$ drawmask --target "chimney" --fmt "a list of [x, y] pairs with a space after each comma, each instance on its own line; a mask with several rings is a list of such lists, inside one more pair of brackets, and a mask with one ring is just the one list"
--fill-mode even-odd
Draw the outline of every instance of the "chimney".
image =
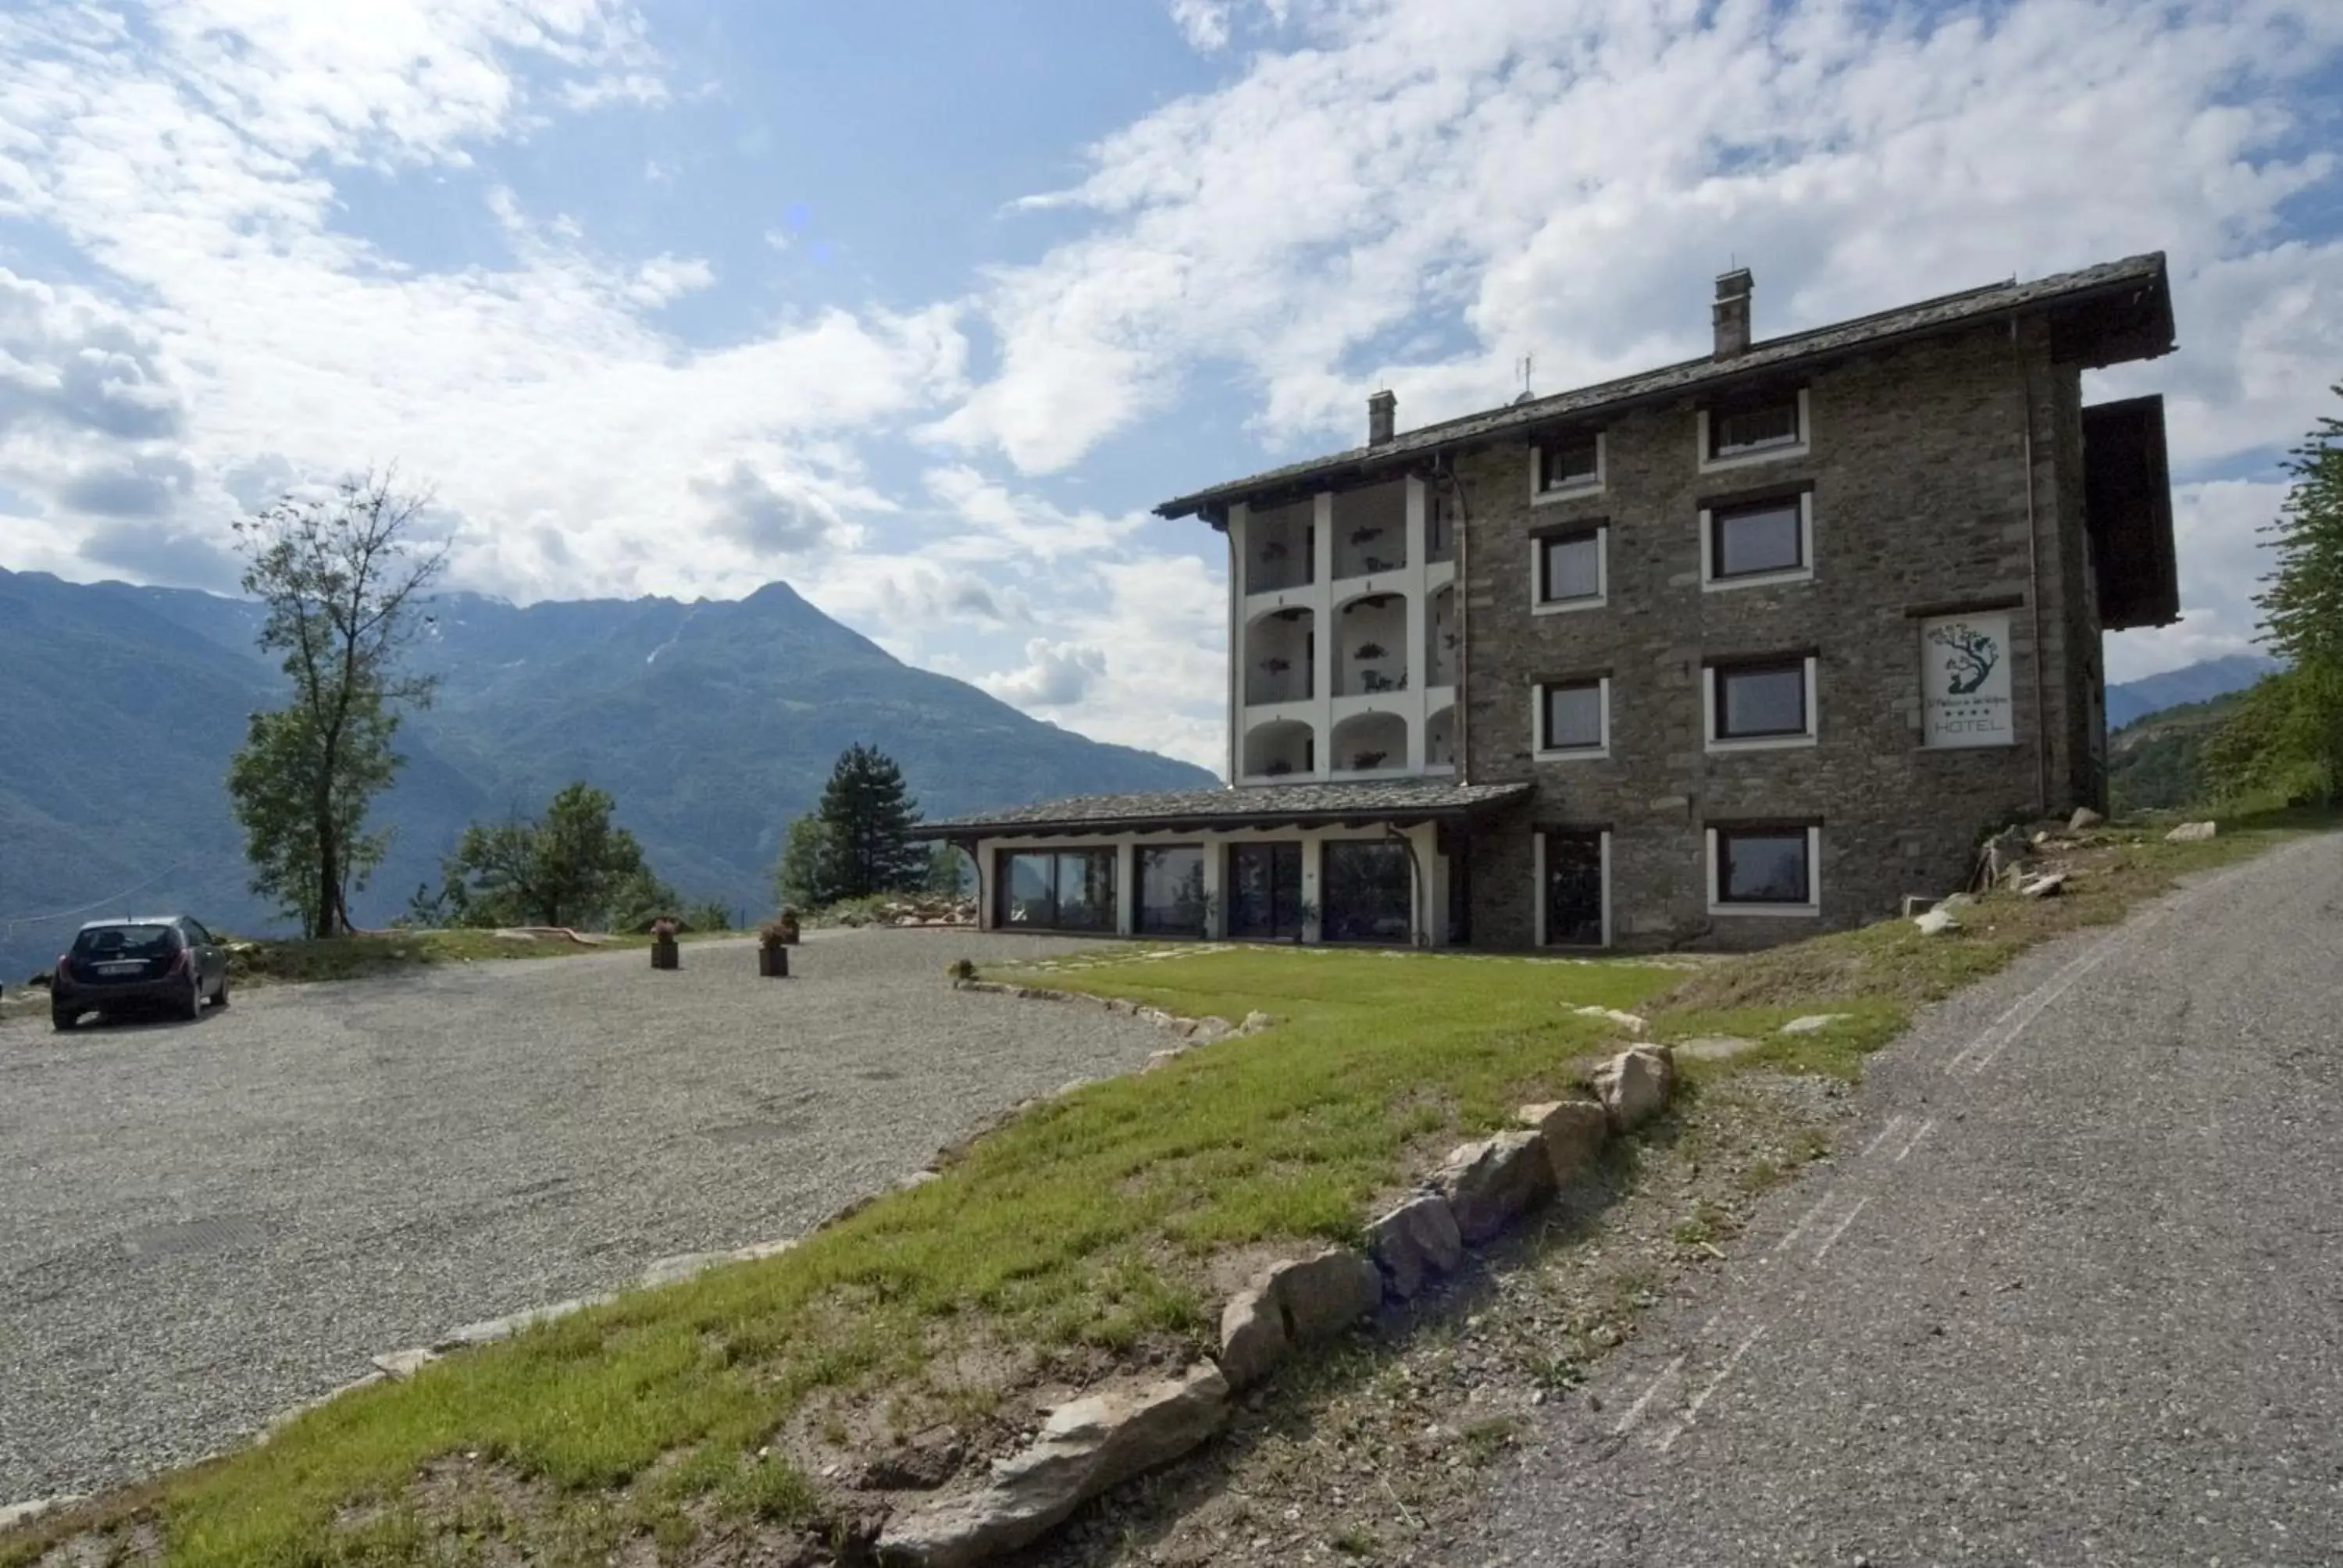
[[1396, 397], [1393, 391], [1387, 389], [1374, 392], [1368, 400], [1369, 425], [1368, 444], [1371, 447], [1388, 444], [1393, 440], [1395, 434]]
[[1720, 360], [1738, 357], [1749, 348], [1752, 334], [1751, 297], [1754, 286], [1752, 273], [1748, 268], [1737, 268], [1720, 276], [1716, 280], [1714, 310], [1715, 346], [1714, 357]]

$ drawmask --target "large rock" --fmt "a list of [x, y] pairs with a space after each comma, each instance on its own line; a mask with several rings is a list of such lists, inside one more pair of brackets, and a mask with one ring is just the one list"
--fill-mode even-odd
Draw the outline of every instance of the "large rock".
[[1265, 1284], [1238, 1292], [1224, 1305], [1221, 1328], [1220, 1368], [1229, 1383], [1235, 1389], [1244, 1389], [1266, 1377], [1284, 1358], [1292, 1343], [1276, 1291]]
[[2097, 827], [2104, 823], [2105, 818], [2100, 812], [2087, 807], [2077, 807], [2071, 816], [2066, 826], [2069, 831], [2082, 831]]
[[1028, 1544], [1069, 1515], [1082, 1503], [1138, 1474], [1178, 1458], [1214, 1435], [1225, 1418], [1230, 1388], [1219, 1369], [1206, 1362], [1172, 1380], [1096, 1393], [1057, 1408], [1032, 1447], [995, 1465], [989, 1485], [978, 1492], [938, 1502], [889, 1525], [878, 1543], [882, 1561], [924, 1568], [963, 1568]]
[[1596, 1162], [1608, 1133], [1608, 1117], [1604, 1106], [1594, 1101], [1568, 1101], [1522, 1107], [1518, 1114], [1519, 1121], [1541, 1137], [1556, 1185], [1567, 1186]]
[[1463, 1241], [1475, 1245], [1499, 1233], [1517, 1215], [1554, 1189], [1554, 1177], [1540, 1134], [1524, 1131], [1499, 1134], [1490, 1139], [1458, 1148], [1435, 1175], [1432, 1185], [1447, 1202]]
[[1634, 1047], [1604, 1061], [1594, 1075], [1594, 1089], [1605, 1111], [1612, 1131], [1623, 1133], [1634, 1130], [1664, 1110], [1674, 1088], [1674, 1066], [1671, 1053], [1659, 1047]]
[[1408, 1199], [1369, 1224], [1367, 1231], [1370, 1248], [1393, 1295], [1403, 1301], [1415, 1296], [1432, 1276], [1453, 1271], [1463, 1260], [1463, 1241], [1454, 1216], [1444, 1198], [1425, 1192]]
[[2212, 839], [2217, 835], [2217, 822], [2207, 820], [2183, 823], [2171, 829], [2166, 836], [2166, 841], [2175, 843], [2194, 842]]
[[1939, 907], [1924, 912], [1914, 918], [1914, 923], [1920, 932], [1926, 935], [1941, 935], [1961, 929], [1961, 924], [1953, 912]]
[[1382, 1281], [1373, 1262], [1347, 1248], [1329, 1247], [1307, 1258], [1279, 1263], [1269, 1270], [1264, 1282], [1282, 1310], [1289, 1337], [1296, 1343], [1309, 1343], [1330, 1338], [1374, 1311], [1382, 1297]]

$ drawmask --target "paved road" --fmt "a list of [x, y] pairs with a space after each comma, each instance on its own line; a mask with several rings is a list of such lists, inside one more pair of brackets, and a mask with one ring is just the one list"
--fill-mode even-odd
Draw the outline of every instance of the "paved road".
[[218, 1450], [286, 1408], [351, 1380], [373, 1354], [428, 1341], [458, 1325], [626, 1283], [657, 1258], [792, 1235], [854, 1195], [886, 1185], [987, 1113], [1082, 1076], [1129, 1070], [1166, 1041], [1152, 1027], [1097, 1010], [949, 990], [940, 971], [947, 958], [1035, 956], [1080, 945], [962, 932], [823, 933], [796, 955], [797, 980], [759, 981], [748, 946], [687, 947], [682, 972], [654, 975], [642, 953], [437, 969], [414, 980], [248, 991], [197, 1024], [89, 1029], [64, 1037], [22, 1018], [0, 1028], [0, 1503], [96, 1487]]
[[1444, 1560], [1459, 1563], [1652, 1564], [2308, 1564], [2343, 1562], [2343, 838], [2328, 836], [2219, 876], [2107, 933], [2064, 942], [1950, 1004], [1879, 1061], [1864, 1091], [1870, 1113], [1833, 1169], [1787, 1190], [1697, 1299], [1656, 1319], [1582, 1400], [1553, 1414], [1519, 1469], [1498, 1478], [1483, 1535]]

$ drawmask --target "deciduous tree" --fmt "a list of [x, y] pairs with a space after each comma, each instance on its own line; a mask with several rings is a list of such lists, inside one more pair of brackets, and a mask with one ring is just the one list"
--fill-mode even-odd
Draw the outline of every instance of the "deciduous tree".
[[402, 760], [392, 747], [402, 707], [427, 704], [434, 682], [400, 669], [401, 655], [423, 622], [423, 598], [444, 567], [447, 545], [424, 538], [419, 518], [428, 498], [399, 492], [387, 474], [344, 481], [330, 497], [288, 496], [235, 527], [247, 563], [242, 585], [266, 610], [258, 644], [279, 656], [292, 690], [285, 709], [255, 715], [231, 766], [227, 785], [253, 868], [252, 890], [275, 899], [315, 938], [347, 930], [347, 893], [362, 887], [387, 848], [387, 832], [365, 829], [370, 802], [394, 778]]
[[627, 930], [637, 907], [656, 904], [642, 919], [673, 911], [674, 893], [649, 873], [639, 843], [629, 831], [612, 823], [615, 802], [608, 793], [578, 780], [560, 790], [539, 819], [519, 818], [468, 828], [447, 866], [447, 883], [467, 923], [589, 926], [605, 923]]

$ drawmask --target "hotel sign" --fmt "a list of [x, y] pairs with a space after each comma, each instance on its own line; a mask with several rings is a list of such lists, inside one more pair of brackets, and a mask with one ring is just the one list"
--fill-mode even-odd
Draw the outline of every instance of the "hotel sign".
[[1930, 747], [1960, 748], [2011, 745], [2015, 739], [2008, 614], [1987, 614], [1941, 618], [1922, 623], [1922, 688], [1926, 744]]

